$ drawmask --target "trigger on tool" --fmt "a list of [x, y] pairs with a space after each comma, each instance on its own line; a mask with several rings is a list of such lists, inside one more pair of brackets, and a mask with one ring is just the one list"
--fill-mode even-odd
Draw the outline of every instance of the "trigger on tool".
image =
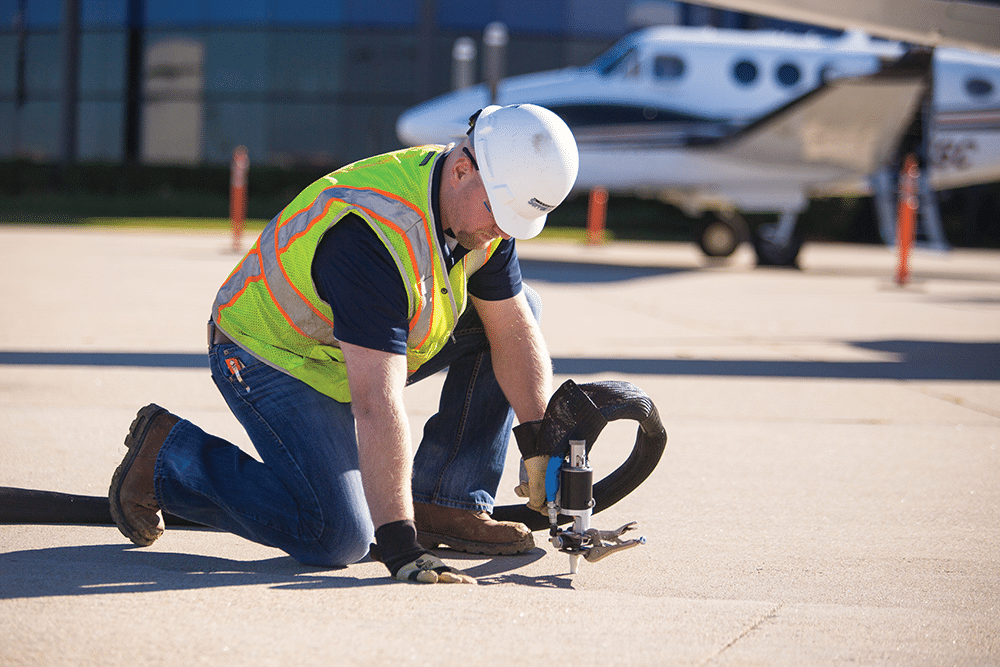
[[546, 501], [555, 503], [558, 490], [559, 478], [559, 471], [564, 460], [560, 457], [550, 457], [547, 466], [545, 480]]

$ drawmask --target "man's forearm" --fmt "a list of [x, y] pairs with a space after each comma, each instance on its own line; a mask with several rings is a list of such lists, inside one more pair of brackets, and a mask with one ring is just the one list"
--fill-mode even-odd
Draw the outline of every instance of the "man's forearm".
[[408, 423], [405, 416], [398, 409], [387, 406], [386, 410], [356, 416], [360, 472], [373, 523], [377, 527], [391, 522], [413, 518], [411, 485], [412, 461]]
[[552, 362], [540, 330], [524, 301], [514, 309], [513, 318], [491, 337], [492, 362], [497, 380], [521, 423], [542, 418], [551, 392], [552, 378]]
[[402, 397], [406, 376], [405, 357], [342, 343], [351, 390], [352, 408], [356, 424], [360, 472], [373, 523], [376, 528], [387, 523], [413, 518], [411, 483], [412, 461], [409, 428]]
[[509, 346], [504, 349], [493, 349], [493, 364], [498, 381], [513, 409], [520, 423], [542, 418], [551, 389], [552, 380], [551, 361], [544, 344], [538, 345], [533, 341], [527, 345]]

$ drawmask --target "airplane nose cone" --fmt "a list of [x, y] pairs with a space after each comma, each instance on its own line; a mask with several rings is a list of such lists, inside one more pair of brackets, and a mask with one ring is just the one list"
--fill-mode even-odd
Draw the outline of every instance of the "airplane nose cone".
[[457, 141], [464, 137], [467, 130], [469, 116], [486, 105], [486, 93], [481, 85], [428, 101], [404, 111], [397, 119], [396, 134], [401, 143], [408, 146]]
[[401, 114], [397, 120], [396, 127], [396, 133], [397, 137], [401, 143], [408, 146], [419, 145], [427, 142], [419, 138], [427, 135], [426, 123], [421, 123], [413, 108]]

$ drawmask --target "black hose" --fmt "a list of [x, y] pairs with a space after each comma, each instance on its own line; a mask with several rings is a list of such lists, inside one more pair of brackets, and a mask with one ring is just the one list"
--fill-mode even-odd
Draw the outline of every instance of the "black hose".
[[[87, 496], [2, 486], [0, 490], [0, 524], [70, 524], [115, 525], [110, 513], [108, 496]], [[201, 526], [199, 524], [165, 513], [164, 518], [167, 525], [182, 526]]]
[[[654, 470], [664, 450], [667, 436], [656, 409], [649, 397], [636, 386], [626, 382], [609, 381], [579, 385], [607, 421], [630, 419], [639, 423], [635, 445], [628, 459], [617, 469], [593, 486], [594, 514], [613, 505], [637, 488]], [[11, 487], [0, 487], [0, 524], [82, 524], [113, 525], [108, 498], [104, 496], [87, 496]], [[495, 507], [493, 517], [498, 520], [517, 521], [525, 524], [532, 530], [543, 530], [549, 527], [548, 518], [522, 504]], [[202, 525], [165, 513], [164, 518], [167, 525], [184, 526]], [[563, 516], [559, 523], [567, 523], [572, 518]]]
[[[620, 381], [607, 381], [578, 385], [609, 422], [621, 419], [638, 421], [636, 440], [631, 454], [621, 466], [593, 486], [594, 504], [593, 512], [597, 513], [613, 505], [633, 491], [653, 472], [661, 457], [666, 445], [667, 435], [654, 404], [643, 391], [631, 383]], [[521, 522], [534, 531], [548, 529], [550, 524], [548, 517], [528, 508], [524, 503], [495, 507], [493, 514], [494, 519]], [[558, 523], [569, 523], [573, 518], [562, 515]], [[588, 441], [588, 450], [595, 444]]]

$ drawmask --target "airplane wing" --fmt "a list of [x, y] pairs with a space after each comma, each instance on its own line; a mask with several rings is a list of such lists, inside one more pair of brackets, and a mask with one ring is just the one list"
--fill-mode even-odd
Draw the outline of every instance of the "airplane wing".
[[869, 174], [893, 159], [903, 137], [915, 118], [930, 82], [931, 53], [928, 49], [914, 52], [874, 74], [833, 80], [763, 117], [707, 149], [733, 159], [803, 167], [821, 165], [838, 167], [857, 174]]
[[727, 9], [779, 17], [783, 19], [839, 29], [858, 29], [884, 38], [929, 46], [945, 45], [976, 50], [985, 50], [1000, 54], [1000, 3], [996, 0], [838, 0], [834, 2], [827, 0], [700, 0], [704, 3]]

